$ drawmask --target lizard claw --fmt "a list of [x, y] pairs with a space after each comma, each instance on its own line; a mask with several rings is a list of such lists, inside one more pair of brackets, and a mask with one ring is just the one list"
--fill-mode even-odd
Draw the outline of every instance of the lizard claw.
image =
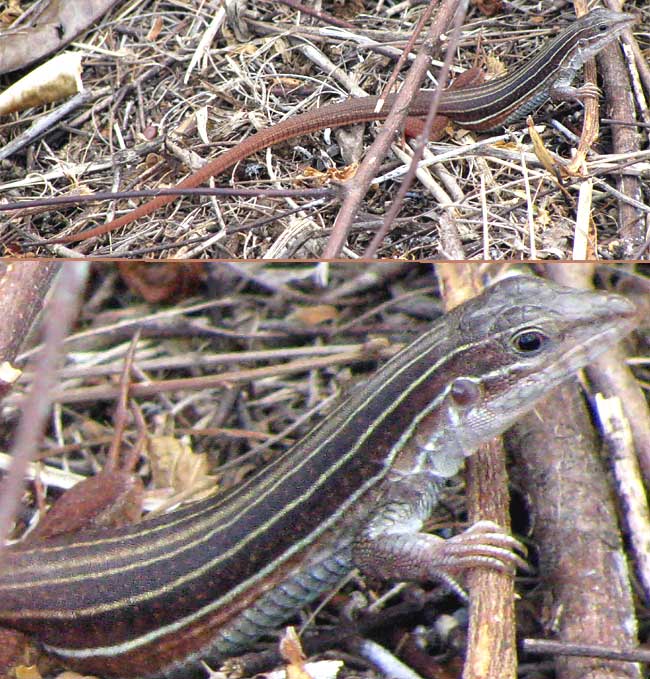
[[591, 83], [586, 83], [578, 88], [576, 96], [580, 101], [586, 98], [599, 98], [602, 94], [601, 90], [595, 84]]
[[504, 572], [512, 572], [517, 568], [530, 572], [530, 568], [524, 558], [527, 553], [526, 547], [520, 542], [507, 533], [498, 525], [491, 521], [483, 520], [476, 523], [464, 532], [437, 545], [436, 562], [436, 567], [446, 571], [455, 572], [477, 567], [485, 567]]

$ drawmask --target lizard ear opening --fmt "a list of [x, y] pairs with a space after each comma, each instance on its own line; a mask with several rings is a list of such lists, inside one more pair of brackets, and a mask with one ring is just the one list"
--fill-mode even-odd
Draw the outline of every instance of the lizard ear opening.
[[474, 405], [479, 401], [481, 394], [481, 389], [477, 383], [467, 378], [459, 378], [454, 380], [450, 388], [450, 396], [457, 405], [464, 407], [468, 407]]

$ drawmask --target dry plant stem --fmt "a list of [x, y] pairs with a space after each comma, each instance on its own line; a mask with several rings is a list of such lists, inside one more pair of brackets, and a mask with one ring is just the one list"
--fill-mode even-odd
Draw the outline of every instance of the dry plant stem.
[[0, 319], [0, 363], [4, 367], [0, 376], [0, 398], [4, 397], [12, 387], [10, 376], [14, 369], [13, 363], [17, 356], [25, 339], [28, 335], [34, 321], [41, 310], [52, 280], [61, 265], [53, 262], [13, 261], [0, 262]]
[[0, 148], [0, 160], [5, 160], [25, 147], [33, 143], [72, 111], [84, 105], [90, 100], [96, 96], [93, 92], [86, 90], [78, 93], [57, 107], [50, 113], [37, 119], [27, 130], [7, 144]]
[[523, 639], [522, 648], [527, 652], [557, 655], [582, 656], [620, 660], [626, 660], [632, 662], [650, 663], [650, 651], [642, 648], [633, 648], [628, 650], [615, 648], [609, 645], [602, 645], [574, 644], [541, 639]]
[[[92, 351], [97, 349], [97, 342], [102, 346], [120, 341], [131, 342], [135, 328], [141, 327], [143, 337], [183, 337], [228, 338], [234, 340], [266, 340], [282, 338], [286, 335], [286, 330], [233, 330], [223, 327], [214, 327], [204, 322], [188, 320], [187, 316], [200, 313], [206, 314], [213, 313], [218, 314], [220, 309], [236, 308], [240, 298], [236, 294], [219, 299], [175, 306], [147, 314], [141, 318], [111, 319], [99, 328], [77, 331], [66, 340], [66, 347], [71, 351]], [[273, 289], [282, 295], [285, 300], [301, 303], [316, 301], [313, 296], [285, 289], [283, 285], [274, 286], [266, 285], [262, 277], [244, 275], [247, 270], [239, 262], [226, 263], [217, 263], [218, 267], [233, 268], [237, 276], [252, 280], [264, 287]], [[285, 352], [284, 357], [310, 356], [337, 353], [336, 349], [295, 347]], [[240, 362], [241, 352], [215, 353], [210, 355], [216, 363]], [[244, 352], [248, 360], [255, 360], [282, 357], [282, 352], [266, 351]], [[19, 359], [25, 360], [37, 354], [42, 349], [38, 346], [21, 353]], [[361, 349], [361, 345], [352, 343], [338, 348], [339, 351]], [[71, 371], [75, 375], [74, 369], [66, 369], [66, 375]]]
[[[619, 45], [605, 47], [597, 59], [602, 70], [605, 92], [610, 118], [632, 123], [635, 119], [633, 101], [626, 70]], [[632, 206], [622, 200], [619, 204], [619, 232], [623, 245], [623, 258], [631, 258], [644, 242], [644, 225], [640, 213]], [[599, 133], [598, 102], [592, 98], [585, 100], [585, 121], [577, 154], [569, 167], [576, 170], [585, 162], [586, 156]], [[612, 131], [614, 146], [613, 153], [627, 153], [639, 150], [638, 137], [635, 128], [615, 125]], [[641, 187], [638, 178], [624, 175], [619, 178], [617, 188], [624, 194], [642, 202]], [[585, 82], [596, 83], [596, 70], [594, 60], [591, 60], [584, 65]], [[586, 0], [575, 0], [579, 16], [587, 12]]]
[[[583, 126], [577, 150], [574, 157], [569, 163], [566, 170], [570, 173], [579, 175], [584, 174], [584, 167], [586, 162], [586, 158], [599, 134], [599, 105], [597, 99], [593, 97], [588, 97], [584, 99], [584, 117]], [[585, 82], [594, 83], [596, 79], [596, 73], [595, 64], [593, 59], [584, 64]]]
[[[599, 64], [602, 71], [607, 104], [607, 117], [634, 125], [635, 119], [634, 102], [627, 71], [620, 47], [616, 45], [605, 48], [599, 58]], [[642, 212], [625, 201], [618, 201], [618, 230], [623, 246], [622, 258], [633, 258], [645, 242], [645, 226]], [[612, 125], [613, 154], [631, 153], [640, 151], [640, 139], [635, 127], [623, 125]], [[616, 188], [625, 195], [642, 203], [644, 202], [640, 178], [631, 174], [616, 175]]]
[[[575, 156], [568, 165], [568, 172], [581, 174], [588, 154], [599, 133], [599, 104], [597, 99], [593, 97], [589, 97], [584, 100], [584, 118], [583, 127], [577, 151]], [[597, 75], [595, 61], [593, 58], [584, 63], [583, 71], [585, 83], [590, 83], [595, 84], [597, 81]], [[574, 0], [574, 4], [576, 11], [576, 15], [581, 16], [587, 13], [588, 9], [586, 0]]]
[[[96, 192], [90, 195], [73, 195], [52, 197], [30, 200], [9, 201], [0, 205], [0, 213], [34, 209], [42, 207], [52, 208], [61, 207], [105, 200], [153, 197], [161, 195], [186, 196], [235, 196], [292, 197], [325, 198], [331, 196], [334, 192], [327, 188], [309, 189], [233, 189], [221, 187], [208, 188], [198, 187], [189, 189], [166, 189], [100, 192]], [[236, 232], [238, 228], [233, 226], [228, 232]], [[36, 241], [36, 244], [47, 244], [46, 241]]]
[[[408, 57], [414, 50], [420, 35], [431, 17], [435, 3], [429, 3], [428, 8], [422, 13], [405, 46], [393, 68], [388, 80], [382, 91], [382, 96], [385, 96], [393, 90], [397, 82], [399, 76], [407, 61]], [[446, 76], [441, 81], [446, 82]]]
[[576, 213], [575, 228], [573, 237], [574, 241], [572, 251], [572, 260], [581, 260], [594, 259], [588, 255], [593, 254], [593, 248], [589, 248], [589, 236], [592, 231], [590, 227], [592, 223], [591, 214], [591, 209], [593, 194], [593, 181], [590, 177], [579, 184], [578, 204]]
[[647, 537], [650, 533], [650, 513], [645, 489], [634, 449], [633, 437], [629, 423], [624, 415], [620, 398], [616, 396], [609, 399], [597, 393], [596, 404], [603, 430], [604, 439], [607, 449], [607, 455], [617, 487], [619, 503], [640, 584], [644, 591], [647, 600], [650, 593], [650, 551]]
[[[146, 384], [132, 384], [130, 391], [130, 397], [152, 396], [171, 391], [208, 389], [225, 384], [238, 383], [261, 378], [305, 372], [319, 368], [348, 363], [368, 361], [369, 352], [378, 358], [389, 358], [397, 352], [393, 348], [372, 350], [366, 344], [357, 351], [343, 352], [336, 355], [296, 360], [284, 364], [254, 369], [238, 370], [214, 375], [186, 378], [180, 378], [154, 382]], [[85, 387], [63, 391], [55, 390], [52, 395], [52, 400], [61, 403], [81, 403], [99, 400], [114, 400], [120, 395], [119, 387], [101, 385], [94, 387]], [[24, 398], [8, 399], [5, 403], [24, 408]]]
[[[544, 623], [550, 634], [563, 641], [596, 645], [605, 638], [610, 646], [626, 649], [637, 645], [634, 606], [616, 512], [606, 474], [598, 453], [598, 442], [589, 413], [576, 385], [569, 384], [561, 387], [539, 405], [534, 413], [525, 417], [506, 437], [507, 443], [517, 448], [517, 480], [529, 500], [534, 517], [534, 539], [539, 551], [539, 571], [543, 588], [539, 594], [548, 613]], [[580, 658], [560, 657], [555, 662], [557, 679], [641, 678], [638, 666], [627, 663]]]
[[[628, 44], [631, 49], [634, 59], [633, 67], [637, 69], [639, 80], [646, 91], [650, 91], [650, 65], [646, 60], [636, 40], [632, 39]], [[646, 123], [650, 123], [650, 111], [647, 110], [646, 101], [643, 97], [637, 96], [637, 106], [641, 109], [640, 113], [642, 120]]]
[[[283, 23], [271, 24], [257, 21], [247, 16], [247, 24], [256, 34], [265, 35], [280, 35], [300, 38], [316, 43], [322, 43], [331, 38], [331, 31], [326, 28], [322, 29], [301, 25]], [[362, 42], [359, 46], [359, 50], [371, 52], [384, 56], [392, 61], [400, 57], [401, 51], [391, 45], [385, 46], [380, 42]], [[387, 31], [382, 33], [382, 37], [389, 39], [394, 38], [395, 42], [402, 42], [406, 39], [399, 32], [395, 34]], [[352, 35], [368, 35], [367, 31], [360, 30], [359, 25], [350, 30]]]
[[418, 163], [422, 159], [435, 119], [442, 91], [448, 78], [452, 59], [459, 41], [463, 22], [467, 9], [467, 2], [463, 0], [460, 11], [456, 12], [456, 20], [448, 46], [445, 53], [445, 58], [439, 74], [440, 86], [436, 89], [431, 107], [424, 121], [422, 131], [418, 137], [417, 143], [407, 172], [400, 185], [396, 195], [385, 216], [382, 225], [378, 230], [364, 254], [366, 258], [374, 257], [382, 242], [400, 211], [405, 197], [413, 182], [418, 168]]
[[595, 389], [607, 396], [616, 395], [620, 397], [625, 415], [631, 427], [636, 453], [643, 476], [646, 487], [650, 487], [650, 410], [642, 392], [630, 370], [625, 364], [623, 352], [620, 348], [616, 349], [595, 361], [587, 371], [589, 378]]
[[[470, 625], [466, 660], [463, 672], [463, 679], [504, 679], [516, 677], [517, 666], [514, 576], [483, 569], [470, 574]], [[467, 493], [468, 514], [470, 523], [483, 519], [491, 519], [508, 530], [510, 526], [509, 508], [508, 477], [506, 469], [506, 457], [501, 439], [484, 445], [467, 464]]]
[[442, 213], [439, 217], [440, 251], [444, 259], [453, 260], [464, 260], [466, 257], [461, 238], [455, 221], [449, 213]]
[[[148, 380], [145, 372], [155, 370], [168, 370], [193, 368], [205, 370], [210, 369], [214, 370], [216, 366], [249, 361], [272, 361], [291, 358], [330, 355], [363, 346], [360, 342], [356, 345], [352, 344], [329, 346], [302, 347], [241, 352], [241, 359], [238, 359], [239, 352], [230, 352], [222, 354], [212, 353], [188, 352], [182, 356], [146, 359], [140, 361], [134, 371], [139, 380]], [[69, 366], [57, 372], [58, 379], [62, 381], [72, 379], [95, 378], [100, 376], [120, 374], [116, 361], [102, 365], [80, 366]], [[28, 382], [33, 376], [29, 373], [24, 373], [24, 379]], [[352, 321], [344, 325], [345, 328], [356, 325], [356, 321]], [[361, 315], [368, 317], [373, 315], [369, 312]]]
[[358, 209], [368, 188], [389, 148], [395, 134], [407, 117], [408, 105], [417, 92], [426, 74], [433, 48], [445, 29], [450, 24], [460, 0], [446, 0], [440, 7], [437, 17], [424, 40], [423, 44], [405, 79], [396, 101], [380, 132], [368, 151], [353, 180], [344, 187], [345, 199], [335, 221], [332, 233], [323, 253], [323, 258], [335, 258], [340, 254]]
[[[56, 371], [62, 355], [63, 341], [78, 312], [80, 296], [85, 282], [87, 265], [69, 263], [60, 267], [59, 281], [51, 298], [44, 324], [45, 338], [43, 351], [36, 361], [34, 382], [24, 405], [12, 448], [13, 464], [3, 482], [0, 492], [2, 503], [0, 507], [0, 545], [5, 541], [18, 505], [26, 466], [35, 452], [49, 414], [52, 398], [52, 390], [56, 380]], [[48, 267], [48, 263], [41, 263], [40, 266]]]
[[[470, 621], [466, 657], [462, 679], [514, 679], [516, 675], [516, 632], [514, 602], [514, 576], [486, 569], [478, 569], [469, 575], [470, 599]], [[492, 520], [507, 530], [510, 528], [508, 482], [505, 462], [505, 455], [501, 441], [494, 441], [480, 448], [478, 452], [467, 460], [467, 505], [470, 524], [482, 519]], [[465, 298], [473, 296], [480, 291], [481, 267], [474, 265], [438, 264], [437, 272], [442, 284], [447, 308], [457, 305]]]
[[264, 4], [271, 5], [282, 4], [292, 8], [305, 14], [313, 17], [324, 23], [350, 29], [355, 31], [357, 27], [353, 24], [333, 16], [331, 14], [315, 9], [295, 0], [259, 0]]
[[119, 455], [123, 438], [123, 434], [126, 427], [128, 410], [127, 407], [131, 382], [131, 374], [136, 350], [140, 335], [140, 329], [136, 329], [124, 362], [124, 366], [120, 381], [120, 393], [114, 420], [114, 434], [103, 471], [107, 473], [114, 471], [119, 467]]
[[[407, 272], [410, 267], [409, 263], [397, 261], [389, 261], [381, 263], [367, 263], [363, 267], [353, 264], [349, 270], [352, 275], [350, 279], [346, 280], [332, 290], [323, 290], [323, 294], [319, 298], [322, 303], [334, 303], [347, 297], [361, 294], [376, 287], [381, 288], [388, 286], [403, 273]], [[413, 291], [404, 293], [403, 297], [407, 298], [418, 293]], [[352, 322], [356, 322], [364, 317], [363, 313]], [[341, 324], [338, 331], [349, 326]], [[366, 316], [371, 316], [369, 311]]]

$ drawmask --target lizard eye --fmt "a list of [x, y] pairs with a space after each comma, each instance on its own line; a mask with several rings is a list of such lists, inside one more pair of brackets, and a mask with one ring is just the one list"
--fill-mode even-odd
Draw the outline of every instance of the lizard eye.
[[511, 339], [511, 344], [516, 351], [523, 355], [533, 355], [539, 353], [546, 343], [548, 338], [543, 332], [535, 328], [518, 331]]

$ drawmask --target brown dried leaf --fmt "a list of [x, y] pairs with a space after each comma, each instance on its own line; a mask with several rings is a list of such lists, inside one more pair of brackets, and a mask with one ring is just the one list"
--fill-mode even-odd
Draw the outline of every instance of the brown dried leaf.
[[[499, 58], [489, 54], [485, 59], [486, 67], [486, 71], [490, 78], [501, 77], [507, 75], [507, 69], [504, 63]], [[483, 81], [477, 81], [475, 82], [470, 82], [465, 86], [470, 86], [474, 84], [479, 84]], [[472, 68], [460, 75], [456, 80], [463, 76]]]
[[472, 4], [483, 14], [488, 17], [496, 15], [498, 13], [502, 12], [503, 8], [503, 4], [502, 0], [474, 0]]
[[212, 492], [216, 484], [216, 477], [208, 475], [209, 467], [206, 455], [194, 453], [187, 437], [180, 439], [170, 436], [153, 436], [148, 441], [148, 450], [153, 478], [155, 486], [159, 488], [172, 487], [176, 492], [183, 493], [189, 491], [198, 492], [208, 490]]
[[158, 38], [163, 28], [164, 24], [162, 16], [155, 17], [155, 19], [145, 39], [152, 42]]
[[336, 0], [333, 4], [332, 16], [339, 17], [346, 19], [357, 19], [359, 14], [363, 12], [365, 8], [362, 0]]
[[335, 306], [322, 304], [320, 305], [314, 305], [300, 308], [288, 318], [295, 319], [308, 326], [314, 326], [329, 321], [336, 320], [339, 315]]
[[303, 177], [311, 180], [313, 184], [318, 186], [323, 185], [332, 180], [343, 182], [354, 177], [358, 167], [358, 163], [352, 163], [342, 168], [329, 168], [326, 172], [322, 172], [310, 167], [305, 168], [303, 172]]
[[62, 495], [28, 537], [28, 541], [44, 539], [63, 534], [75, 533], [84, 529], [94, 528], [117, 527], [137, 522], [141, 517], [143, 494], [142, 482], [139, 477], [126, 472], [115, 471], [108, 473], [104, 473], [88, 478], [72, 487]]
[[37, 650], [28, 638], [23, 634], [15, 630], [1, 628], [0, 631], [0, 676], [19, 676], [18, 672], [32, 671], [36, 671], [29, 679], [40, 679], [41, 675], [35, 670], [34, 666], [37, 656]]
[[33, 14], [30, 24], [0, 32], [0, 74], [23, 68], [63, 48], [116, 4], [117, 0], [51, 0], [42, 4], [41, 12]]
[[528, 131], [532, 141], [535, 154], [546, 170], [554, 176], [556, 177], [558, 165], [555, 159], [546, 148], [541, 137], [536, 131], [532, 117], [528, 116], [527, 121]]
[[194, 293], [205, 276], [205, 268], [203, 263], [173, 263], [134, 262], [122, 261], [118, 263], [119, 272], [126, 284], [134, 293], [139, 295], [149, 303], [158, 303], [168, 301], [178, 301]]
[[293, 626], [288, 626], [280, 641], [279, 649], [282, 656], [288, 664], [286, 668], [286, 673], [287, 679], [312, 679], [310, 675], [304, 668], [306, 658], [301, 646], [300, 641]]

